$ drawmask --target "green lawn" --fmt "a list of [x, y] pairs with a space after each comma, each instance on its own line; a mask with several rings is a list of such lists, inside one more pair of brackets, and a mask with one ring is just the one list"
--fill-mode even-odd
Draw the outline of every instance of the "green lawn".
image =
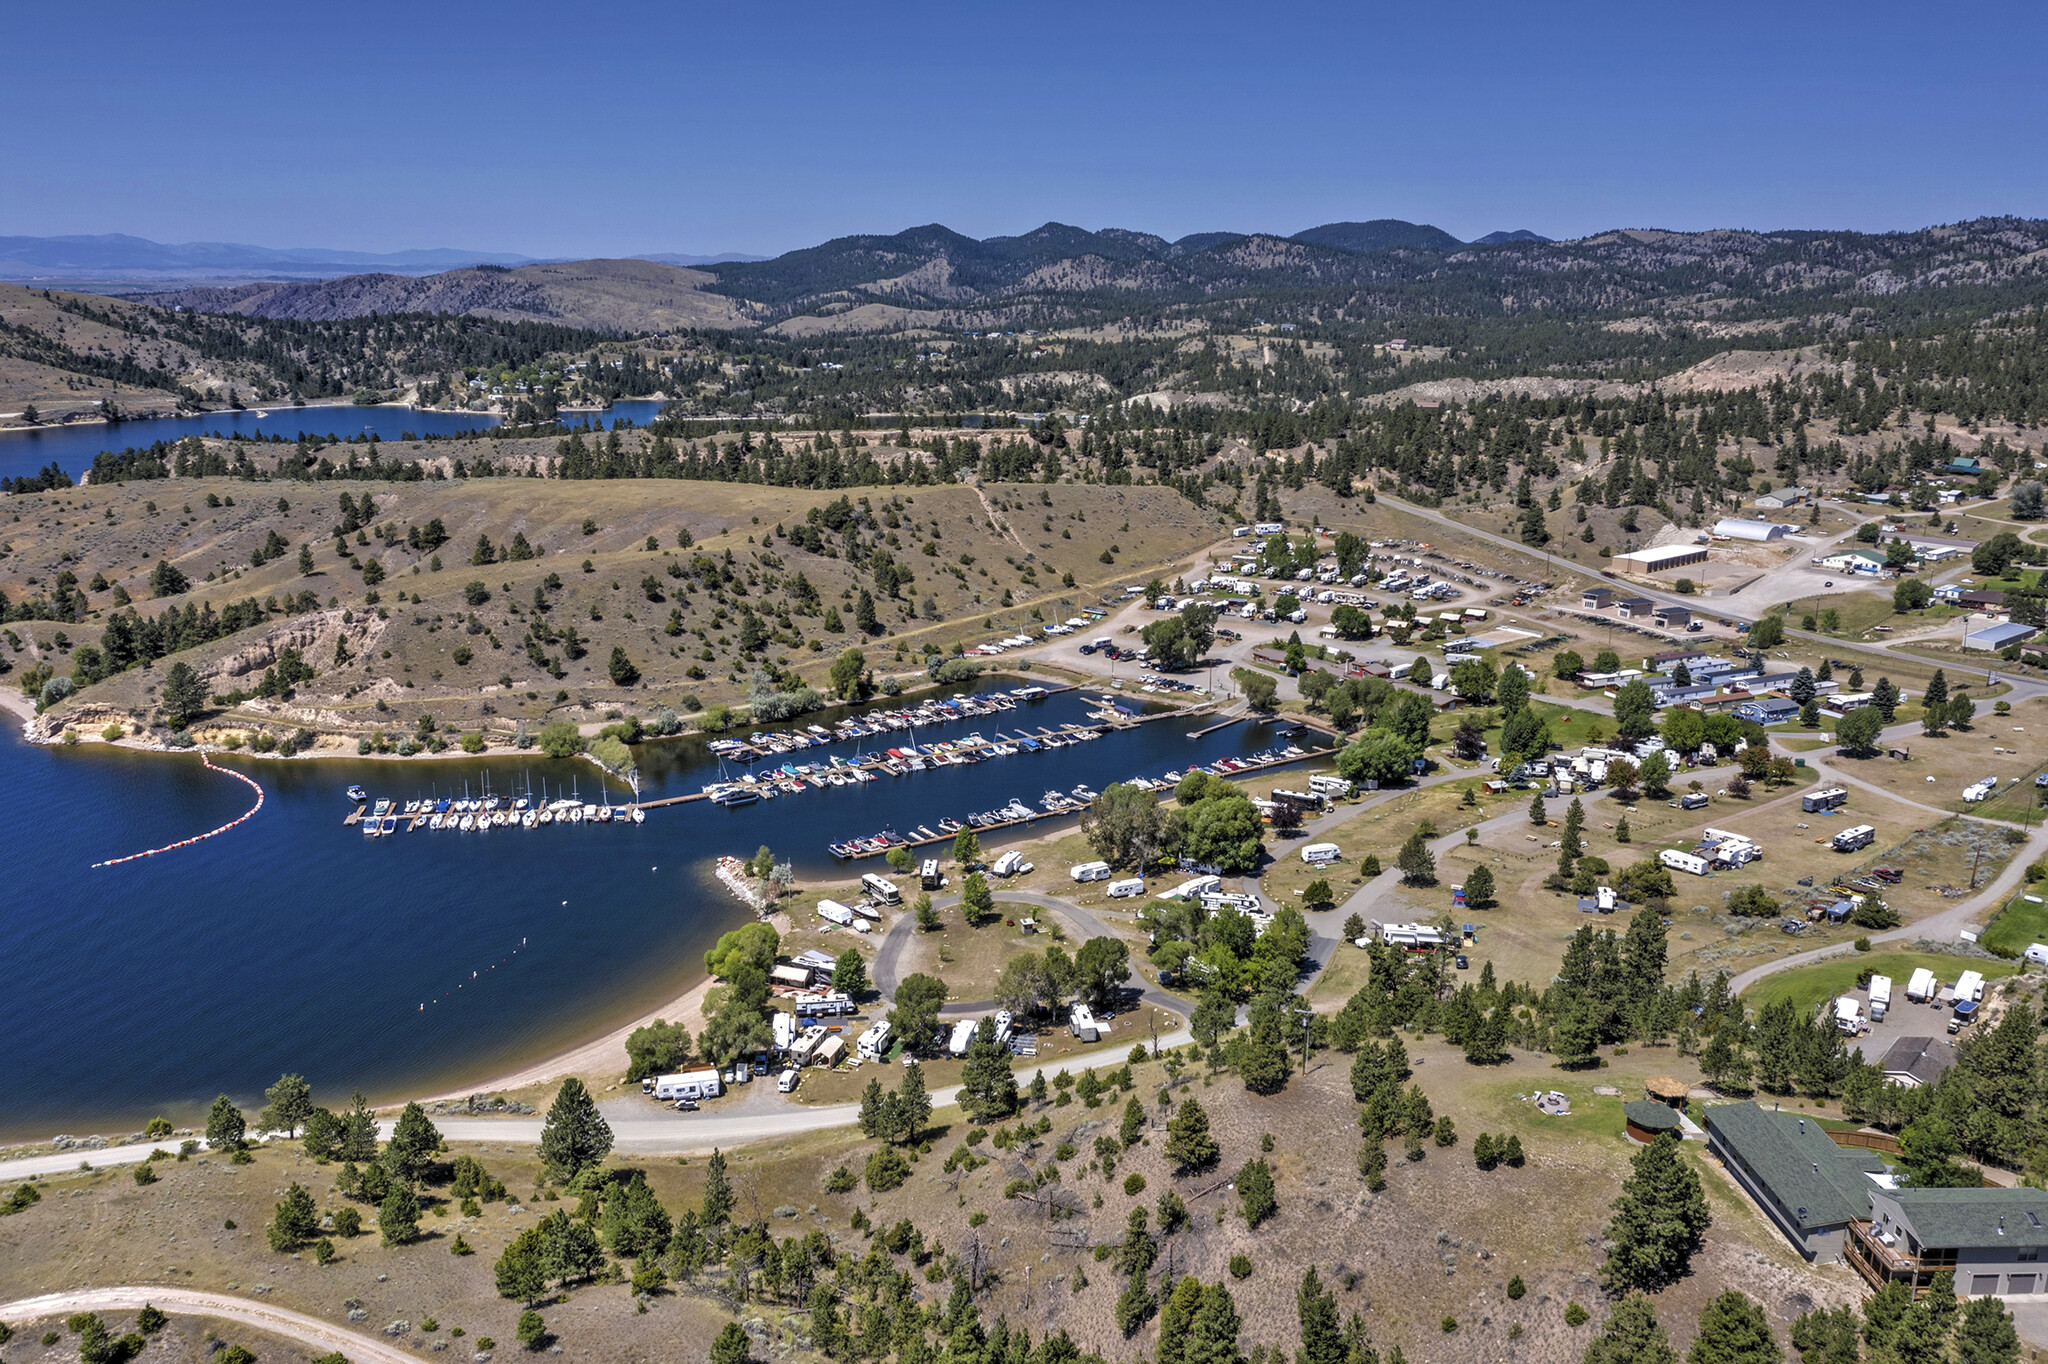
[[1810, 1012], [1824, 1001], [1854, 989], [1857, 977], [1866, 967], [1893, 978], [1896, 1000], [1902, 1000], [1905, 983], [1916, 968], [1930, 968], [1943, 983], [1951, 984], [1963, 970], [1978, 969], [1988, 981], [2015, 973], [2016, 966], [1941, 954], [1886, 949], [1887, 945], [1868, 953], [1853, 953], [1769, 976], [1744, 994], [1745, 1001], [1758, 1010], [1782, 998], [1790, 998], [1804, 1012]]
[[[2028, 946], [2037, 942], [2048, 942], [2048, 902], [2030, 902], [2023, 898], [2015, 898], [2002, 911], [1983, 935], [1980, 942], [1983, 947], [2002, 956], [2019, 959]], [[2038, 883], [2029, 887], [2029, 894], [2038, 894], [2041, 888]]]

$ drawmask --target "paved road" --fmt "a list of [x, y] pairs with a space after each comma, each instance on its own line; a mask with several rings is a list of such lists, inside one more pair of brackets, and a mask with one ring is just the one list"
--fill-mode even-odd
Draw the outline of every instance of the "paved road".
[[138, 1310], [147, 1303], [174, 1313], [184, 1312], [233, 1321], [299, 1342], [318, 1355], [340, 1350], [353, 1364], [418, 1364], [418, 1356], [380, 1338], [359, 1334], [307, 1315], [236, 1296], [155, 1285], [100, 1288], [47, 1295], [0, 1304], [0, 1316], [18, 1329], [33, 1321], [63, 1317], [78, 1312], [116, 1312]]

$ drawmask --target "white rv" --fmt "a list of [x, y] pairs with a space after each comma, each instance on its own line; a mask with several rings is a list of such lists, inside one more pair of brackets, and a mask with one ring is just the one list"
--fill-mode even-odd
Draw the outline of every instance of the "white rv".
[[1324, 842], [1306, 845], [1300, 849], [1301, 860], [1307, 864], [1315, 866], [1327, 866], [1336, 863], [1341, 857], [1341, 850], [1338, 844]]
[[1092, 1012], [1086, 1004], [1077, 1003], [1072, 1006], [1070, 1018], [1070, 1031], [1075, 1038], [1083, 1042], [1092, 1043], [1099, 1040], [1099, 1029]]
[[1853, 1036], [1860, 1032], [1862, 1022], [1860, 1002], [1851, 995], [1844, 995], [1834, 1000], [1834, 1015], [1836, 1025], [1839, 1031]]
[[1190, 900], [1208, 894], [1220, 891], [1222, 887], [1222, 877], [1215, 875], [1207, 875], [1194, 878], [1160, 895], [1161, 899]]
[[774, 1049], [778, 1052], [786, 1052], [794, 1041], [796, 1033], [795, 1022], [795, 1015], [787, 1011], [776, 1010], [771, 1021]]
[[973, 1040], [978, 1028], [978, 1021], [973, 1019], [964, 1019], [954, 1023], [948, 1043], [948, 1053], [955, 1058], [963, 1057]]
[[1070, 871], [1071, 878], [1077, 882], [1089, 882], [1109, 879], [1113, 873], [1109, 864], [1104, 861], [1092, 861], [1074, 866]]
[[854, 927], [857, 917], [849, 907], [830, 899], [822, 899], [817, 906], [817, 913], [829, 921], [844, 927]]
[[992, 873], [999, 877], [1007, 877], [1032, 871], [1032, 865], [1024, 860], [1021, 853], [1009, 850], [998, 857], [991, 868]]
[[863, 1060], [874, 1061], [880, 1060], [887, 1053], [891, 1032], [891, 1025], [885, 1020], [876, 1022], [857, 1039], [857, 1052]]
[[1143, 878], [1129, 878], [1111, 882], [1106, 888], [1106, 895], [1111, 898], [1127, 898], [1142, 895], [1145, 888]]
[[999, 1046], [1007, 1045], [1012, 1034], [1014, 1019], [1012, 1014], [1005, 1009], [993, 1015], [994, 1041]]
[[876, 874], [868, 873], [862, 875], [860, 885], [869, 898], [878, 904], [892, 906], [900, 904], [902, 900], [901, 893], [894, 883]]
[[1954, 991], [1956, 1000], [1974, 1002], [1981, 1001], [1984, 991], [1985, 979], [1980, 972], [1973, 970], [1965, 970], [1959, 975]]
[[1709, 870], [1709, 863], [1703, 858], [1677, 849], [1665, 849], [1658, 854], [1661, 865], [1674, 870], [1684, 871], [1694, 875], [1705, 876]]
[[1888, 976], [1874, 975], [1871, 979], [1869, 987], [1869, 1010], [1872, 1021], [1881, 1021], [1885, 1016], [1889, 1008], [1892, 992], [1892, 981]]
[[717, 1098], [723, 1092], [720, 1072], [715, 1068], [707, 1068], [658, 1077], [653, 1082], [651, 1094], [658, 1100]]
[[1837, 852], [1853, 852], [1869, 846], [1874, 842], [1876, 832], [1873, 826], [1865, 825], [1858, 825], [1835, 834], [1831, 840], [1831, 847]]
[[1939, 988], [1938, 981], [1933, 971], [1927, 968], [1916, 968], [1910, 977], [1906, 989], [1906, 997], [1910, 1002], [1923, 1003], [1933, 999]]

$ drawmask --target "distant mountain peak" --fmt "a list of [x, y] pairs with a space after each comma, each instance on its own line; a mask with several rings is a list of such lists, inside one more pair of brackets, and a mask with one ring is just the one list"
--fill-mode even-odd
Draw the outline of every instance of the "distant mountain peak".
[[1326, 224], [1297, 233], [1287, 240], [1359, 253], [1398, 249], [1437, 251], [1453, 251], [1465, 244], [1437, 227], [1395, 219], [1380, 219], [1363, 222], [1342, 222]]
[[1473, 240], [1472, 245], [1496, 245], [1514, 243], [1552, 244], [1553, 240], [1526, 229], [1520, 229], [1511, 231], [1495, 231]]

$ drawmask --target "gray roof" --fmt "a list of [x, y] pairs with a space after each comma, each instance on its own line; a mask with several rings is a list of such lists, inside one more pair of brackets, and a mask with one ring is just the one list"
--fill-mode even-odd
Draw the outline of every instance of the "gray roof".
[[1929, 1036], [1911, 1036], [1897, 1039], [1886, 1052], [1879, 1063], [1880, 1070], [1886, 1074], [1909, 1075], [1921, 1084], [1931, 1084], [1955, 1062], [1953, 1047], [1944, 1040]]
[[1629, 1102], [1624, 1105], [1625, 1115], [1628, 1121], [1640, 1127], [1654, 1131], [1678, 1130], [1680, 1124], [1678, 1113], [1668, 1105], [1656, 1101], [1644, 1099]]
[[1806, 1229], [1838, 1225], [1870, 1215], [1869, 1194], [1878, 1187], [1864, 1176], [1886, 1169], [1885, 1161], [1871, 1149], [1838, 1147], [1816, 1120], [1795, 1115], [1768, 1111], [1751, 1102], [1715, 1106], [1707, 1110], [1707, 1127], [1723, 1149], [1741, 1161], [1758, 1183], [1766, 1188], [1786, 1219]]
[[2048, 1248], [2048, 1191], [2024, 1187], [2008, 1188], [1903, 1188], [1891, 1194], [1922, 1246], [1939, 1249], [1989, 1247]]

